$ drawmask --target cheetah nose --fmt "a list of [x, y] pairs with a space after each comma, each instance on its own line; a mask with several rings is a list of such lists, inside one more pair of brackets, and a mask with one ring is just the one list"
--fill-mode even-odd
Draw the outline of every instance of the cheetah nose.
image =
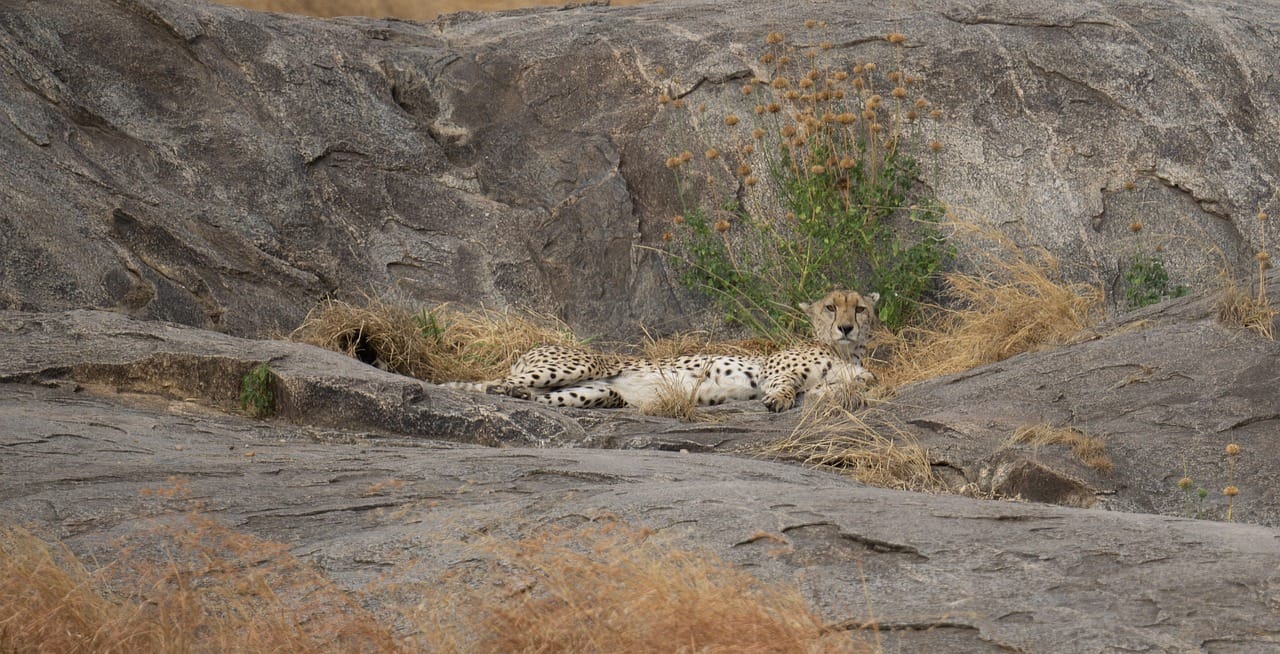
[[848, 337], [853, 330], [853, 326], [845, 325], [840, 325], [839, 329], [843, 337]]

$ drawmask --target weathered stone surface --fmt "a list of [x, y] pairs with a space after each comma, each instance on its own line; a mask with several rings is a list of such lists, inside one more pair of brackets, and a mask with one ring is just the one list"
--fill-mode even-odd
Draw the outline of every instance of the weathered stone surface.
[[[835, 475], [784, 464], [720, 455], [577, 449], [496, 449], [367, 436], [358, 430], [321, 429], [218, 415], [186, 402], [100, 395], [11, 383], [0, 386], [0, 519], [36, 524], [103, 562], [113, 557], [114, 537], [143, 531], [198, 502], [202, 512], [241, 530], [285, 542], [344, 587], [359, 587], [397, 563], [428, 578], [465, 562], [464, 535], [479, 530], [517, 535], [547, 524], [571, 525], [613, 517], [655, 529], [678, 546], [705, 546], [762, 577], [794, 582], [832, 622], [878, 620], [887, 651], [1274, 651], [1280, 633], [1277, 531], [1267, 527], [889, 491], [861, 486]], [[167, 487], [170, 475], [185, 478], [186, 499], [139, 492]], [[758, 532], [773, 534], [785, 543], [758, 539]]]
[[[171, 0], [86, 3], [53, 0], [0, 5], [0, 196], [8, 209], [0, 221], [0, 303], [9, 308], [48, 310], [101, 307], [249, 336], [291, 327], [325, 294], [370, 291], [416, 303], [449, 300], [526, 306], [558, 314], [584, 333], [633, 337], [639, 321], [659, 329], [688, 323], [693, 313], [659, 255], [633, 246], [657, 245], [678, 205], [664, 159], [676, 144], [653, 99], [666, 87], [713, 113], [751, 110], [737, 88], [746, 77], [768, 75], [755, 60], [765, 30], [785, 30], [801, 50], [828, 39], [827, 64], [894, 58], [882, 35], [895, 29], [907, 33], [906, 65], [947, 118], [929, 129], [946, 145], [927, 181], [955, 211], [1053, 249], [1073, 276], [1114, 284], [1120, 260], [1136, 249], [1128, 224], [1142, 220], [1147, 247], [1160, 243], [1177, 281], [1203, 282], [1277, 242], [1252, 218], [1275, 194], [1280, 128], [1270, 118], [1280, 107], [1272, 72], [1280, 65], [1280, 24], [1273, 7], [1220, 1], [1189, 6], [1152, 0], [1071, 5], [1024, 1], [848, 3], [835, 7], [761, 1], [734, 7], [706, 1], [449, 16], [431, 24], [353, 18], [323, 21]], [[803, 30], [806, 18], [825, 20], [823, 29]]]

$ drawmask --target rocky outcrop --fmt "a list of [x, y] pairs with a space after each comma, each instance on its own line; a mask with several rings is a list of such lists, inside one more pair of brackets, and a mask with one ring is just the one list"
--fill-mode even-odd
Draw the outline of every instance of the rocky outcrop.
[[[1276, 169], [1276, 18], [1271, 9], [1212, 3], [982, 3], [845, 4], [824, 16], [813, 5], [757, 2], [730, 14], [713, 1], [450, 16], [429, 24], [351, 18], [324, 22], [174, 0], [0, 3], [0, 306], [0, 522], [31, 524], [105, 563], [122, 537], [189, 506], [143, 490], [183, 478], [203, 511], [239, 530], [281, 541], [347, 589], [410, 559], [429, 577], [469, 555], [452, 535], [499, 527], [513, 533], [613, 517], [654, 529], [677, 544], [708, 548], [768, 579], [794, 581], [832, 624], [850, 627], [874, 619], [889, 651], [1263, 651], [1280, 639], [1274, 565], [1280, 516], [1275, 450], [1280, 352], [1275, 342], [1216, 321], [1212, 290], [1121, 317], [1068, 345], [914, 385], [862, 417], [925, 448], [937, 476], [950, 490], [1013, 501], [869, 489], [833, 472], [749, 456], [797, 427], [799, 412], [771, 415], [753, 402], [716, 408], [713, 422], [685, 423], [623, 411], [555, 411], [508, 398], [461, 393], [388, 373], [307, 345], [251, 338], [291, 327], [323, 296], [364, 291], [416, 304], [450, 300], [551, 310], [585, 334], [632, 336], [641, 321], [658, 331], [696, 319], [698, 305], [675, 286], [662, 256], [637, 246], [657, 245], [677, 204], [663, 161], [672, 146], [653, 97], [665, 89], [716, 112], [742, 109], [741, 80], [761, 74], [753, 54], [766, 30], [788, 30], [799, 48], [831, 40], [831, 62], [887, 59], [886, 31], [907, 33], [906, 56], [945, 119], [932, 128], [945, 149], [926, 182], [956, 211], [1052, 248], [1072, 276], [1108, 283], [1135, 246], [1128, 224], [1139, 220], [1180, 281], [1192, 283], [1238, 268], [1258, 249], [1274, 247], [1254, 213], [1270, 207]], [[1100, 438], [1112, 469], [1088, 468], [1064, 446], [1011, 444], [1016, 429], [1040, 422]], [[277, 413], [265, 422], [243, 416], [236, 399], [246, 372], [269, 363]], [[1203, 505], [1176, 489], [1182, 475], [1209, 490]], [[1187, 519], [1226, 517], [1222, 485], [1238, 486], [1230, 523]], [[1222, 451], [1229, 442], [1243, 450], [1229, 465]]]
[[664, 160], [677, 144], [654, 99], [664, 89], [717, 114], [751, 109], [737, 90], [743, 80], [767, 74], [755, 60], [766, 30], [784, 30], [802, 51], [826, 39], [825, 64], [894, 58], [882, 35], [894, 29], [908, 34], [905, 65], [946, 118], [928, 129], [945, 147], [925, 180], [955, 212], [1052, 248], [1073, 276], [1113, 284], [1121, 261], [1137, 248], [1127, 227], [1141, 220], [1148, 248], [1160, 245], [1177, 282], [1204, 282], [1275, 243], [1252, 217], [1274, 197], [1280, 129], [1270, 120], [1279, 102], [1268, 72], [1278, 67], [1280, 24], [1270, 8], [1229, 4], [984, 2], [845, 3], [836, 11], [801, 3], [750, 2], [729, 14], [715, 1], [541, 9], [495, 15], [461, 14], [428, 24], [351, 18], [325, 21], [169, 0], [88, 3], [53, 0], [0, 6], [0, 187], [7, 209], [0, 222], [0, 303], [12, 309], [49, 310], [96, 307], [250, 336], [293, 327], [321, 297], [365, 291], [417, 304], [451, 300], [552, 311], [585, 334], [632, 337], [639, 321], [656, 330], [688, 324], [695, 313], [659, 254], [635, 247], [658, 245], [678, 204]]
[[[364, 430], [260, 422], [211, 412], [190, 402], [0, 383], [0, 517], [39, 526], [102, 563], [115, 556], [116, 538], [153, 529], [164, 516], [199, 505], [203, 513], [239, 530], [284, 542], [343, 588], [356, 588], [392, 568], [431, 578], [476, 555], [465, 548], [466, 533], [530, 533], [540, 526], [617, 519], [651, 528], [678, 546], [705, 547], [765, 579], [798, 583], [807, 597], [833, 624], [875, 621], [887, 651], [1069, 651], [1162, 650], [1265, 651], [1280, 635], [1273, 565], [1280, 552], [1275, 529], [1257, 526], [912, 493], [864, 487], [833, 474], [779, 463], [713, 454], [546, 448], [481, 448], [421, 439], [373, 437]], [[143, 493], [171, 485], [180, 478], [184, 494]]]

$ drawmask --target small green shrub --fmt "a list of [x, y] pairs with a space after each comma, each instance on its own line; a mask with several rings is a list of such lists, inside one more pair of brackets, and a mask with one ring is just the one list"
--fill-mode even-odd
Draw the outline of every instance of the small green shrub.
[[1161, 257], [1157, 254], [1137, 253], [1129, 260], [1123, 272], [1127, 308], [1131, 310], [1155, 304], [1167, 299], [1185, 296], [1188, 292], [1187, 286], [1179, 284], [1171, 284], [1168, 272]]
[[[819, 44], [799, 52], [776, 33], [771, 33], [759, 62], [772, 67], [772, 79], [758, 79], [740, 88], [755, 118], [753, 128], [733, 113], [723, 118], [732, 147], [689, 147], [666, 161], [674, 173], [684, 212], [664, 239], [674, 243], [669, 250], [683, 265], [681, 282], [710, 296], [732, 321], [770, 338], [788, 335], [804, 321], [794, 307], [840, 286], [880, 294], [879, 319], [894, 330], [911, 320], [953, 251], [938, 228], [945, 211], [919, 179], [919, 162], [908, 152], [923, 139], [925, 117], [937, 120], [942, 114], [909, 89], [921, 80], [902, 69], [901, 56], [905, 37], [897, 33], [885, 36], [898, 60], [894, 69], [884, 74], [871, 62], [835, 66], [821, 63], [831, 44]], [[664, 94], [660, 100], [668, 113], [698, 134], [710, 133], [703, 104], [693, 110]], [[927, 149], [936, 155], [943, 145], [932, 140]], [[705, 150], [698, 158], [692, 150]]]
[[275, 409], [275, 400], [272, 385], [274, 375], [268, 364], [264, 363], [255, 367], [243, 377], [239, 399], [242, 409], [257, 418], [264, 418], [272, 414]]

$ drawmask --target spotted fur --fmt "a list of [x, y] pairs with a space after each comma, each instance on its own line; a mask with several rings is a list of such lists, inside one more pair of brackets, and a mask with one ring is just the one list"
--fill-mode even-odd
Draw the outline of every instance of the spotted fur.
[[693, 395], [699, 405], [717, 405], [727, 401], [761, 399], [770, 411], [785, 411], [795, 406], [798, 395], [807, 392], [822, 393], [838, 384], [868, 384], [875, 378], [862, 364], [872, 324], [877, 293], [863, 294], [837, 289], [815, 303], [799, 305], [807, 315], [814, 332], [814, 343], [785, 349], [767, 356], [691, 355], [654, 360], [607, 355], [578, 348], [559, 346], [539, 346], [521, 356], [505, 379], [484, 383], [455, 383], [450, 386], [528, 399], [549, 405], [588, 408], [610, 408], [645, 405], [656, 399], [661, 387], [674, 385]]

